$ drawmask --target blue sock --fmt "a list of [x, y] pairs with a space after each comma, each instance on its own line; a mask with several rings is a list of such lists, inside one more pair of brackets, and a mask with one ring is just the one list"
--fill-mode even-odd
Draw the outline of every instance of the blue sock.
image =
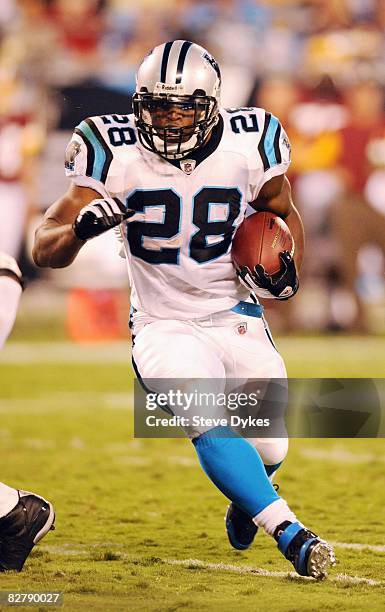
[[267, 476], [269, 477], [282, 465], [282, 461], [278, 463], [273, 465], [264, 465]]
[[216, 427], [193, 440], [202, 467], [210, 479], [223, 494], [251, 516], [255, 516], [266, 507], [279, 498], [267, 476], [264, 465], [256, 449], [243, 438], [237, 435], [228, 427]]

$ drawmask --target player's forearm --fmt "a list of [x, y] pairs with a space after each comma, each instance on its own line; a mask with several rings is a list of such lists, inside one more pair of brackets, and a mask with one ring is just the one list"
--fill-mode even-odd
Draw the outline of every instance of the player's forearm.
[[35, 237], [35, 241], [32, 253], [33, 259], [37, 266], [42, 267], [60, 268], [70, 265], [85, 242], [78, 239], [75, 235], [71, 224], [60, 225], [48, 224], [44, 223], [36, 230]]
[[271, 212], [283, 218], [290, 230], [294, 240], [295, 244], [294, 260], [296, 265], [297, 271], [301, 268], [304, 252], [304, 228], [298, 211], [293, 203], [290, 183], [286, 176], [280, 175], [265, 183], [261, 190], [256, 201], [250, 204], [258, 211], [266, 211]]
[[298, 272], [301, 267], [303, 259], [304, 253], [304, 229], [302, 221], [298, 211], [296, 207], [292, 204], [289, 214], [285, 217], [285, 221], [289, 228], [293, 237], [295, 245], [294, 259], [296, 266]]

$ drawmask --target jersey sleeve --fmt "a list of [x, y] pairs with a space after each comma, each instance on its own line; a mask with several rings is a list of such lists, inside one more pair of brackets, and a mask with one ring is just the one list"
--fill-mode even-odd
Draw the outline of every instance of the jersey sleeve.
[[66, 149], [65, 158], [65, 173], [77, 186], [89, 187], [97, 191], [105, 197], [109, 196], [108, 182], [109, 172], [113, 156], [111, 151], [101, 134], [94, 119], [88, 118], [80, 123], [76, 128]]
[[287, 135], [278, 119], [272, 114], [265, 112], [263, 129], [258, 146], [258, 154], [249, 160], [250, 178], [250, 202], [256, 199], [263, 185], [272, 178], [283, 174], [288, 170], [291, 159], [291, 146]]

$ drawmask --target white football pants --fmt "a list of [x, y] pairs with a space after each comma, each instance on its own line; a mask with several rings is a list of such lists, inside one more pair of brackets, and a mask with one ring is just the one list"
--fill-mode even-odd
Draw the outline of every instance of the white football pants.
[[[167, 379], [185, 379], [187, 387], [191, 380], [190, 390], [194, 388], [194, 379], [211, 379], [207, 388], [218, 393], [224, 392], [226, 385], [226, 379], [269, 379], [273, 378], [286, 379], [286, 369], [282, 358], [273, 345], [269, 331], [263, 319], [236, 313], [228, 310], [204, 318], [184, 321], [180, 320], [159, 320], [143, 323], [141, 315], [133, 315], [133, 359], [139, 374], [146, 384], [146, 379], [157, 379], [157, 388], [150, 387], [153, 391], [162, 392], [167, 391]], [[280, 463], [286, 457], [288, 446], [287, 438], [266, 438], [248, 439], [256, 447], [265, 465], [274, 465]], [[191, 438], [199, 436], [211, 427], [186, 427], [186, 434]], [[173, 408], [173, 412], [178, 416], [186, 416], [182, 413]], [[166, 379], [163, 387], [161, 379]]]

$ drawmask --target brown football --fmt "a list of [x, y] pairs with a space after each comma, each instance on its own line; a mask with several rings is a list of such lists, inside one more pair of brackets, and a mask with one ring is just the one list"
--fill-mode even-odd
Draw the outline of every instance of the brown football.
[[289, 251], [293, 256], [294, 250], [294, 241], [289, 229], [284, 220], [272, 213], [266, 212], [257, 212], [246, 217], [238, 229], [232, 243], [232, 256], [233, 260], [239, 267], [248, 266], [252, 271], [257, 264], [262, 264], [265, 270], [269, 275], [273, 275], [279, 272], [281, 264], [279, 254], [284, 251]]

